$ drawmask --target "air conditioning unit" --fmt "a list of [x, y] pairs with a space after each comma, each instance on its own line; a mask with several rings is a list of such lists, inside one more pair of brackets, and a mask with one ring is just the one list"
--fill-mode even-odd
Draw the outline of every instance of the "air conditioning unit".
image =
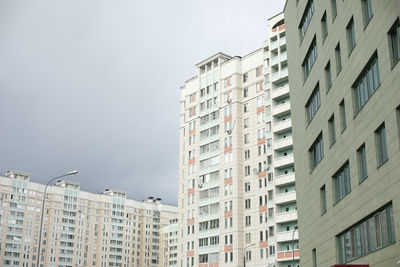
[[228, 98], [227, 103], [231, 103], [232, 101], [233, 100], [229, 99]]

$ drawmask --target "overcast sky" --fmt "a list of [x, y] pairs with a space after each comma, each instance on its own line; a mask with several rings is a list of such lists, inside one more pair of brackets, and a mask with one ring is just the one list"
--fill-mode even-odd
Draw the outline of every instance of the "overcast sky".
[[186, 80], [196, 75], [195, 64], [219, 51], [232, 55], [244, 55], [260, 47], [266, 36], [267, 19], [282, 11], [285, 0], [209, 0], [195, 1], [187, 0], [127, 1], [123, 0], [91, 1], [12, 1], [0, 0], [0, 173], [11, 169], [32, 173], [31, 181], [45, 182], [53, 177], [75, 169], [79, 170], [79, 174], [68, 179], [81, 183], [81, 188], [94, 192], [101, 192], [108, 187], [128, 191], [128, 197], [139, 200], [152, 196], [163, 198], [165, 203], [177, 204], [179, 101], [179, 89]]

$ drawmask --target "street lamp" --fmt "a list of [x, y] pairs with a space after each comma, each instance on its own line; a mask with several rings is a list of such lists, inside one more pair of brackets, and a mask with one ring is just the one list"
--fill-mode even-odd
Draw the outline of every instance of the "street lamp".
[[45, 188], [42, 201], [41, 219], [40, 224], [39, 237], [39, 241], [37, 255], [37, 267], [40, 267], [39, 263], [40, 259], [40, 249], [41, 245], [42, 229], [43, 224], [44, 210], [46, 194], [48, 185], [55, 180], [65, 176], [74, 175], [78, 173], [78, 172], [79, 171], [75, 170], [65, 174], [55, 177], [49, 180], [46, 185]]
[[294, 267], [294, 243], [293, 245], [295, 231], [299, 228], [298, 227], [296, 224], [293, 230], [292, 237], [292, 267]]
[[245, 252], [246, 254], [246, 249], [252, 247], [256, 245], [255, 243], [248, 245], [244, 247], [244, 251], [243, 262], [244, 265], [242, 266], [246, 267], [246, 259]]

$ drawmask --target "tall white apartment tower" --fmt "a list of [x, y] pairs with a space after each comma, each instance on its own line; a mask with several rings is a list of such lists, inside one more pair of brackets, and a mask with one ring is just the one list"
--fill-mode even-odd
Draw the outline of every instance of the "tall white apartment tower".
[[298, 264], [297, 220], [292, 149], [288, 79], [283, 13], [269, 20], [270, 37], [263, 47], [243, 57], [232, 57], [219, 53], [197, 64], [197, 76], [185, 82], [181, 89], [179, 180], [179, 224], [178, 267], [198, 266], [203, 267], [228, 266], [292, 266], [294, 249], [294, 263]]
[[288, 67], [286, 47], [286, 36], [283, 12], [276, 15], [268, 20], [268, 39], [264, 45], [264, 62], [267, 133], [267, 148], [272, 145], [272, 159], [267, 157], [268, 171], [268, 181], [267, 185], [268, 193], [268, 214], [269, 244], [274, 244], [276, 249], [275, 253], [276, 257], [276, 266], [299, 266], [299, 255], [297, 221], [297, 212], [295, 182], [293, 148], [291, 114], [291, 106], [289, 94], [289, 84]]

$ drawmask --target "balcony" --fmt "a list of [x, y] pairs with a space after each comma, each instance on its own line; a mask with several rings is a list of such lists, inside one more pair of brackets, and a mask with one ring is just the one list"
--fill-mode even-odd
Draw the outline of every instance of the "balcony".
[[280, 46], [282, 46], [286, 45], [286, 36], [285, 36], [281, 38], [280, 38], [279, 42]]
[[285, 52], [281, 54], [280, 55], [280, 61], [283, 62], [287, 61], [287, 53]]
[[294, 164], [294, 158], [293, 154], [290, 154], [290, 155], [277, 158], [275, 158], [273, 163], [275, 168], [282, 168], [290, 166]]
[[275, 195], [275, 202], [277, 205], [282, 204], [290, 203], [291, 202], [295, 202], [296, 200], [296, 191], [294, 190], [286, 193], [280, 194]]
[[270, 42], [270, 51], [274, 50], [278, 48], [278, 40], [277, 40]]
[[295, 173], [291, 173], [287, 174], [278, 176], [275, 177], [275, 185], [278, 186], [283, 186], [289, 184], [291, 184], [295, 182]]
[[286, 242], [294, 240], [298, 240], [298, 232], [297, 230], [293, 231], [293, 230], [291, 231], [277, 232], [276, 238], [277, 242]]
[[276, 223], [283, 223], [287, 222], [296, 221], [297, 219], [297, 211], [292, 211], [290, 212], [277, 213], [276, 216]]
[[287, 80], [288, 73], [288, 69], [287, 67], [285, 68], [280, 70], [280, 72], [277, 72], [272, 75], [272, 82], [279, 83], [283, 81], [285, 79]]
[[274, 124], [272, 129], [274, 133], [280, 133], [285, 131], [291, 128], [292, 126], [292, 124], [291, 119], [285, 119], [287, 120], [277, 122], [275, 123]]
[[290, 113], [290, 107], [291, 109], [290, 101], [288, 101], [282, 104], [277, 105], [273, 107], [272, 114], [274, 116], [282, 116], [282, 115]]
[[271, 66], [275, 66], [279, 63], [279, 59], [278, 56], [274, 56], [276, 57], [272, 57], [270, 61]]
[[288, 68], [287, 67], [283, 69], [281, 69], [280, 73], [281, 75], [280, 76], [282, 77], [280, 78], [288, 76]]
[[289, 137], [278, 139], [274, 139], [274, 143], [273, 146], [275, 151], [277, 151], [284, 150], [293, 146], [293, 141], [292, 136], [289, 136]]
[[[280, 251], [278, 252], [277, 253], [277, 261], [279, 262], [288, 261], [292, 261], [293, 259], [292, 255], [292, 251]], [[299, 260], [300, 256], [299, 250], [294, 250], [294, 260]]]
[[272, 99], [275, 99], [285, 97], [289, 95], [289, 87], [288, 85], [284, 85], [286, 86], [279, 87], [275, 89], [273, 89], [271, 95]]

